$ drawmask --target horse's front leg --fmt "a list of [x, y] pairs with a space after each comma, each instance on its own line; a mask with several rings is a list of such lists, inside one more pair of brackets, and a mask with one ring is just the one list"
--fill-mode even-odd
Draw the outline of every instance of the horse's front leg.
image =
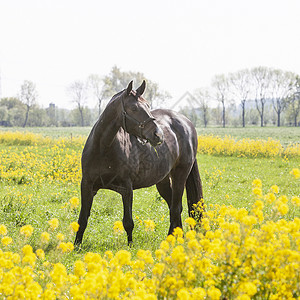
[[90, 215], [90, 212], [92, 205], [94, 194], [92, 190], [92, 183], [86, 181], [86, 180], [82, 179], [81, 184], [81, 208], [78, 222], [79, 226], [79, 229], [76, 235], [75, 241], [74, 244], [77, 245], [81, 244], [84, 232], [87, 226], [88, 219]]
[[123, 225], [125, 230], [127, 234], [128, 241], [128, 245], [130, 245], [132, 242], [132, 233], [134, 226], [134, 224], [132, 216], [132, 210], [133, 196], [133, 192], [132, 187], [128, 187], [121, 193], [122, 197], [123, 205]]

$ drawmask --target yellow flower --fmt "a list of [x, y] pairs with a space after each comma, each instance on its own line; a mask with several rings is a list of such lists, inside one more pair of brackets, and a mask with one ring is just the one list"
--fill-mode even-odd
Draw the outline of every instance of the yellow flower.
[[1, 224], [0, 227], [0, 235], [6, 235], [7, 233], [7, 229], [5, 225], [3, 224]]
[[79, 224], [76, 222], [72, 222], [70, 225], [70, 227], [73, 232], [77, 232], [79, 229]]
[[186, 222], [192, 229], [196, 226], [196, 222], [194, 218], [189, 217], [185, 220], [185, 224]]
[[59, 241], [63, 241], [65, 237], [62, 233], [58, 233], [56, 236], [56, 237]]
[[276, 205], [276, 207], [278, 211], [278, 212], [282, 215], [288, 214], [286, 213], [290, 210], [289, 209], [288, 205], [280, 201], [278, 201]]
[[291, 200], [292, 204], [297, 205], [295, 206], [300, 206], [300, 198], [296, 196], [293, 196]]
[[40, 259], [44, 259], [45, 258], [45, 254], [43, 250], [42, 249], [38, 249], [36, 250], [36, 254]]
[[24, 234], [26, 238], [30, 237], [32, 235], [34, 228], [30, 225], [25, 225], [21, 227], [20, 230], [20, 234]]
[[147, 250], [140, 249], [137, 253], [137, 257], [142, 260], [146, 263], [151, 264], [153, 264], [154, 260], [153, 261], [152, 255], [150, 251], [151, 250]]
[[116, 221], [114, 224], [113, 228], [114, 232], [114, 234], [122, 234], [124, 231], [123, 223], [120, 221]]
[[297, 168], [293, 168], [291, 172], [289, 173], [292, 174], [295, 178], [296, 179], [300, 178], [300, 170]]
[[50, 239], [50, 234], [47, 232], [43, 232], [41, 235], [41, 239], [42, 243], [48, 243]]
[[218, 289], [212, 286], [212, 287], [209, 288], [207, 292], [207, 293], [210, 298], [210, 299], [215, 300], [216, 300], [220, 299], [221, 295], [221, 291]]
[[153, 268], [153, 274], [158, 275], [162, 275], [163, 272], [165, 268], [165, 264], [161, 263], [157, 263]]
[[23, 245], [22, 251], [24, 255], [29, 255], [33, 253], [33, 250], [31, 246], [29, 245], [25, 245], [24, 247]]
[[253, 194], [257, 196], [258, 197], [262, 197], [263, 193], [262, 195], [262, 191], [261, 188], [257, 187], [254, 187], [252, 190]]
[[66, 242], [61, 242], [57, 247], [57, 248], [62, 250], [63, 253], [67, 252], [71, 252], [74, 248], [74, 247], [73, 243], [69, 242], [65, 243]]
[[276, 200], [276, 195], [275, 197], [274, 193], [270, 193], [272, 192], [268, 193], [267, 193], [264, 198], [267, 202], [271, 204], [272, 203]]
[[252, 185], [255, 189], [255, 187], [261, 189], [262, 187], [262, 181], [259, 179], [255, 179], [252, 181]]
[[1, 241], [3, 245], [7, 246], [13, 242], [12, 238], [7, 236], [3, 236], [5, 237], [2, 237]]
[[270, 192], [273, 193], [278, 194], [279, 192], [279, 187], [276, 185], [272, 185], [270, 189]]
[[125, 264], [129, 264], [131, 259], [131, 253], [128, 251], [125, 250], [121, 250], [116, 253], [115, 257], [118, 261], [121, 266]]
[[154, 222], [151, 220], [144, 220], [145, 228], [146, 231], [154, 231], [155, 226], [156, 226]]
[[177, 293], [177, 299], [182, 300], [188, 300], [192, 299], [189, 292], [186, 288], [181, 288]]
[[192, 290], [193, 300], [200, 300], [205, 299], [206, 295], [206, 291], [202, 288], [200, 287], [196, 287], [198, 288], [195, 288]]
[[180, 227], [176, 227], [173, 232], [173, 235], [176, 237], [183, 237], [183, 231]]
[[75, 260], [74, 267], [74, 274], [78, 277], [82, 277], [86, 272], [84, 261], [83, 263], [81, 260], [77, 260], [76, 262]]
[[49, 219], [48, 224], [49, 224], [51, 229], [54, 230], [57, 228], [58, 228], [59, 224], [59, 220], [56, 218], [54, 218], [50, 220]]
[[79, 198], [75, 197], [71, 197], [73, 198], [69, 199], [69, 202], [71, 206], [71, 209], [74, 209], [78, 207], [79, 205]]

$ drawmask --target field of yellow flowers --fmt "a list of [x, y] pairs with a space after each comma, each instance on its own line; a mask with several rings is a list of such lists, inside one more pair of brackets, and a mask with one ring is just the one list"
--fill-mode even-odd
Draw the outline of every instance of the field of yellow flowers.
[[[285, 148], [276, 140], [235, 140], [231, 137], [199, 136], [199, 165], [204, 187], [206, 209], [201, 226], [187, 216], [186, 202], [183, 211], [184, 228], [175, 230], [174, 235], [166, 237], [169, 219], [167, 205], [158, 195], [154, 187], [135, 191], [134, 210], [135, 226], [133, 247], [128, 249], [122, 222], [122, 205], [118, 195], [109, 191], [99, 191], [95, 199], [85, 239], [81, 249], [73, 249], [74, 234], [78, 229], [77, 219], [79, 210], [80, 157], [85, 138], [65, 138], [55, 139], [34, 134], [0, 132], [0, 209], [0, 299], [235, 299], [300, 299], [300, 146], [294, 143]], [[195, 206], [195, 213], [199, 212], [201, 206]]]

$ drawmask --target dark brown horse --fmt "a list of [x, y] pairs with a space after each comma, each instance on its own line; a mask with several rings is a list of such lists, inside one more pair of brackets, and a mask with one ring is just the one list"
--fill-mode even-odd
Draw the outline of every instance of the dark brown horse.
[[126, 89], [113, 96], [91, 131], [85, 145], [82, 155], [81, 208], [78, 222], [80, 226], [75, 239], [75, 244], [80, 244], [88, 221], [93, 199], [99, 189], [109, 189], [121, 193], [123, 204], [123, 224], [128, 236], [128, 243], [132, 243], [132, 233], [134, 226], [132, 214], [133, 190], [151, 186], [155, 184], [160, 194], [167, 202], [170, 212], [170, 222], [169, 235], [177, 227], [182, 227], [181, 213], [182, 209], [182, 196], [186, 185], [189, 215], [192, 216], [193, 205], [202, 199], [202, 187], [196, 159], [197, 147], [197, 136], [195, 128], [187, 118], [173, 111], [161, 109], [150, 111], [148, 103], [142, 96], [145, 89], [145, 80], [136, 91], [132, 90], [132, 81]]

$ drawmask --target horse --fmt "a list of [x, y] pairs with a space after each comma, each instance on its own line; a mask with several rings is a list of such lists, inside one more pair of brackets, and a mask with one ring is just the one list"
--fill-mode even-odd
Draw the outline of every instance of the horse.
[[182, 197], [186, 186], [189, 216], [193, 216], [194, 204], [198, 203], [203, 197], [202, 186], [196, 158], [198, 140], [195, 128], [191, 122], [184, 116], [171, 110], [162, 109], [150, 110], [149, 104], [142, 96], [146, 87], [145, 79], [139, 88], [133, 91], [133, 81], [130, 82], [126, 88], [113, 96], [91, 130], [82, 152], [81, 207], [78, 221], [79, 229], [74, 242], [75, 246], [81, 244], [84, 232], [87, 226], [93, 199], [99, 189], [109, 189], [118, 193], [122, 196], [123, 208], [123, 226], [127, 234], [128, 245], [132, 244], [132, 233], [134, 226], [132, 215], [133, 190], [156, 185], [158, 192], [168, 205], [170, 216], [170, 225], [168, 234], [172, 234], [176, 227], [182, 227], [181, 213], [182, 209]]

